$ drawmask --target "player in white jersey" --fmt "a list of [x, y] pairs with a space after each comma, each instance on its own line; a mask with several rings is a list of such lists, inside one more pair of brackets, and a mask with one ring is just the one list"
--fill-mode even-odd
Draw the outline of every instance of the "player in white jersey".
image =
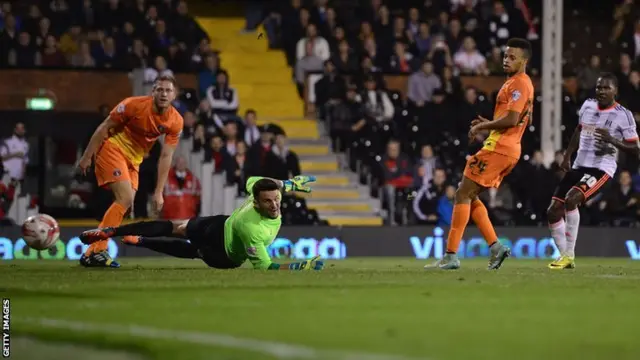
[[[575, 267], [575, 246], [579, 227], [580, 215], [578, 207], [601, 190], [616, 173], [618, 149], [640, 155], [640, 147], [634, 118], [631, 112], [615, 101], [618, 89], [616, 76], [605, 72], [598, 78], [596, 86], [596, 98], [585, 100], [579, 112], [579, 123], [573, 134], [564, 156], [561, 167], [566, 173], [555, 191], [547, 212], [547, 216], [552, 236], [561, 256], [548, 266], [552, 269], [568, 269]], [[577, 150], [576, 158], [570, 170], [571, 155]]]

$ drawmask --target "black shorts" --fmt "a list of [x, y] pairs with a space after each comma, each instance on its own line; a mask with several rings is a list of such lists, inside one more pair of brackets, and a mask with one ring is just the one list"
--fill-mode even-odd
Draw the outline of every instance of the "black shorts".
[[586, 200], [600, 192], [609, 182], [610, 176], [600, 169], [581, 167], [577, 169], [572, 169], [566, 173], [564, 177], [556, 188], [552, 199], [564, 203], [567, 193], [573, 188], [583, 193], [586, 202]]
[[195, 217], [189, 220], [187, 224], [186, 233], [187, 237], [193, 245], [197, 247], [199, 253], [202, 259], [208, 266], [219, 269], [230, 269], [239, 267], [241, 265], [234, 262], [228, 257], [225, 249], [224, 236], [224, 225], [228, 216], [224, 215], [215, 215], [217, 216]]

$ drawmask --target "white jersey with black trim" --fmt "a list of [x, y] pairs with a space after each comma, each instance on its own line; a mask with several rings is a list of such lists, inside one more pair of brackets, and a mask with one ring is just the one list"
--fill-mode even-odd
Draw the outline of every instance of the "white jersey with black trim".
[[623, 106], [617, 103], [606, 109], [600, 109], [595, 99], [587, 99], [583, 104], [579, 112], [579, 123], [581, 127], [580, 141], [576, 159], [573, 164], [574, 169], [581, 167], [595, 168], [603, 171], [613, 178], [617, 168], [618, 148], [612, 154], [596, 155], [596, 146], [595, 129], [600, 128], [607, 129], [612, 136], [621, 141], [638, 141], [638, 136], [635, 121], [631, 112]]

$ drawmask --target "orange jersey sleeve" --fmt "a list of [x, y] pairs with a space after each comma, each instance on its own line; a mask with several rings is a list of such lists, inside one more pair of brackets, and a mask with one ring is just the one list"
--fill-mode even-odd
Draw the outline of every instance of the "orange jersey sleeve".
[[519, 113], [518, 123], [513, 127], [503, 130], [493, 130], [485, 141], [483, 149], [496, 152], [510, 157], [519, 158], [521, 153], [521, 139], [532, 115], [534, 92], [533, 85], [528, 75], [523, 73], [514, 76], [508, 80], [499, 91], [494, 112], [494, 119], [505, 117], [510, 110]]
[[161, 114], [155, 112], [153, 106], [153, 99], [149, 96], [136, 97], [128, 98], [115, 107], [110, 116], [114, 121], [122, 124], [122, 126], [111, 133], [108, 140], [117, 145], [128, 160], [132, 165], [137, 166], [143, 161], [145, 154], [149, 151], [160, 136], [166, 135], [169, 143], [177, 144], [180, 134], [182, 130], [183, 122], [182, 118], [175, 108], [171, 107]]
[[181, 135], [183, 130], [183, 118], [178, 112], [178, 111], [172, 108], [173, 112], [170, 118], [170, 124], [167, 130], [164, 141], [165, 144], [174, 146], [178, 144]]

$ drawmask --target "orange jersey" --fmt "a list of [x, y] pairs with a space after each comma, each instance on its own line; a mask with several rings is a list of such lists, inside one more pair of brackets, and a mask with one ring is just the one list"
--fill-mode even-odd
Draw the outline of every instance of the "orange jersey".
[[109, 115], [110, 119], [121, 125], [111, 131], [107, 140], [116, 145], [131, 164], [137, 166], [142, 162], [145, 154], [149, 152], [156, 141], [160, 136], [165, 135], [165, 144], [174, 145], [178, 143], [183, 127], [183, 119], [176, 109], [170, 106], [162, 115], [153, 111], [153, 100], [151, 96], [128, 97], [115, 107]]
[[509, 78], [503, 85], [498, 94], [493, 119], [499, 119], [507, 115], [508, 111], [514, 111], [520, 113], [518, 123], [513, 127], [502, 130], [492, 130], [488, 138], [485, 140], [483, 149], [501, 154], [518, 159], [521, 154], [521, 140], [524, 132], [527, 128], [532, 115], [534, 96], [534, 90], [532, 82], [529, 76], [525, 73], [520, 73]]

